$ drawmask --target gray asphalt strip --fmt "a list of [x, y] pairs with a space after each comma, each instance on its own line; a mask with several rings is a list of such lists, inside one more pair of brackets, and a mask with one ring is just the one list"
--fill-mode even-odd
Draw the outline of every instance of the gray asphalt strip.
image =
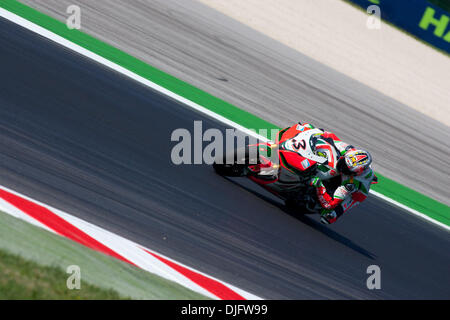
[[[2, 75], [0, 82], [0, 178], [1, 184], [123, 236], [213, 276], [266, 298], [296, 299], [309, 298], [450, 298], [449, 276], [450, 254], [448, 233], [376, 198], [370, 198], [331, 227], [322, 226], [315, 217], [299, 218], [284, 212], [279, 202], [248, 181], [240, 179], [229, 180], [216, 175], [209, 165], [173, 165], [169, 154], [174, 144], [170, 139], [171, 133], [178, 128], [193, 129], [193, 120], [201, 120], [204, 128], [226, 129], [223, 125], [135, 82], [1, 19], [0, 24], [0, 64]], [[366, 286], [368, 265], [379, 265], [381, 269], [382, 290], [368, 290]]]

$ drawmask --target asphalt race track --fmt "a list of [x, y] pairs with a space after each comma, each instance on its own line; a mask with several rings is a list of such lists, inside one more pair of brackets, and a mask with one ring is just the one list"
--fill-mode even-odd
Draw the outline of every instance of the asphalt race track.
[[[157, 68], [281, 127], [290, 126], [293, 120], [312, 123], [318, 127], [330, 129], [345, 141], [368, 150], [377, 160], [373, 167], [377, 172], [432, 198], [450, 206], [448, 187], [450, 176], [450, 143], [450, 131], [449, 127], [330, 68], [313, 59], [274, 40], [194, 0], [149, 0], [133, 1], [111, 0], [103, 1], [81, 0], [19, 0], [65, 23], [68, 16], [66, 10], [69, 5], [78, 4], [82, 11], [82, 31], [140, 59]], [[429, 162], [428, 157], [436, 154], [437, 149], [440, 153]]]
[[[179, 261], [265, 298], [285, 299], [320, 298], [450, 298], [450, 240], [448, 232], [373, 197], [331, 227], [322, 226], [316, 217], [297, 218], [285, 212], [279, 204], [247, 181], [222, 179], [207, 165], [173, 165], [169, 156], [174, 143], [170, 141], [171, 132], [178, 128], [193, 129], [193, 120], [202, 120], [204, 130], [211, 128], [226, 129], [223, 125], [176, 102], [0, 18], [0, 184], [51, 205], [160, 252]], [[368, 265], [380, 265], [382, 290], [367, 290], [366, 285]]]

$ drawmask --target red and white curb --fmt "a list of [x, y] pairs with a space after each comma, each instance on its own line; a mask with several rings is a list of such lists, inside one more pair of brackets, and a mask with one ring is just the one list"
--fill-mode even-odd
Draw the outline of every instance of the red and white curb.
[[20, 194], [0, 185], [0, 210], [6, 213], [54, 233], [72, 240], [92, 249], [106, 254], [149, 272], [175, 282], [194, 291], [214, 299], [231, 300], [258, 300], [262, 298], [188, 267], [154, 251], [69, 214]]

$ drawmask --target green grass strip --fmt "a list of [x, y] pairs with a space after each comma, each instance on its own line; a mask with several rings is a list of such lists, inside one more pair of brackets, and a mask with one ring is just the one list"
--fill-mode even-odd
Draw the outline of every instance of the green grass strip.
[[[267, 129], [270, 135], [270, 129], [279, 129], [278, 127], [264, 120], [233, 105], [209, 94], [162, 71], [157, 69], [138, 59], [79, 30], [71, 30], [63, 23], [15, 0], [0, 0], [0, 6], [7, 10], [59, 35], [129, 70], [159, 85], [247, 128], [252, 129]], [[380, 178], [380, 183], [374, 186], [373, 189], [403, 204], [445, 224], [450, 226], [450, 207], [430, 198], [377, 173]]]
[[84, 281], [81, 281], [79, 290], [72, 290], [68, 289], [65, 281], [69, 275], [61, 268], [53, 266], [42, 266], [32, 261], [24, 259], [21, 256], [12, 254], [4, 250], [0, 250], [0, 288], [0, 300], [113, 300], [124, 299], [117, 292], [111, 289], [108, 290], [94, 286]]
[[[125, 297], [133, 299], [166, 300], [170, 299], [183, 300], [202, 300], [207, 298], [176, 283], [160, 277], [104, 254], [90, 249], [82, 245], [4, 213], [0, 211], [0, 299], [117, 299]], [[68, 290], [66, 284], [67, 278], [71, 275], [66, 273], [67, 267], [73, 265], [79, 266], [81, 273], [81, 290]]]

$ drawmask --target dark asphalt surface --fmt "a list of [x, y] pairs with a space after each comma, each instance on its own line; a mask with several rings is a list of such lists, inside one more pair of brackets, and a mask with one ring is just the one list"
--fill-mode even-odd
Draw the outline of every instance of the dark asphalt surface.
[[[82, 11], [81, 26], [82, 31], [198, 88], [281, 127], [291, 126], [293, 119], [312, 123], [321, 128], [329, 128], [346, 142], [370, 151], [377, 160], [373, 167], [377, 172], [417, 191], [450, 206], [450, 199], [448, 189], [450, 177], [450, 143], [442, 143], [450, 140], [450, 127], [430, 118], [408, 106], [400, 103], [327, 66], [252, 29], [194, 0], [144, 0], [134, 1], [112, 0], [20, 0], [28, 5], [65, 23], [68, 16], [66, 10], [69, 5], [79, 5]], [[439, 156], [430, 161], [424, 161], [423, 155], [434, 154], [439, 149]]]
[[[223, 125], [189, 109], [118, 74], [1, 19], [0, 20], [0, 184], [44, 202], [160, 252], [193, 267], [265, 298], [297, 299], [308, 298], [433, 298], [450, 299], [450, 242], [449, 233], [373, 197], [331, 227], [321, 226], [315, 216], [299, 219], [282, 211], [277, 202], [262, 198], [262, 191], [245, 180], [228, 180], [215, 175], [211, 167], [206, 165], [192, 165], [176, 166], [171, 163], [170, 153], [174, 143], [170, 141], [171, 132], [178, 127], [193, 130], [193, 120], [202, 120], [204, 129], [211, 128], [226, 129]], [[374, 264], [381, 267], [381, 290], [366, 289], [367, 267]]]

